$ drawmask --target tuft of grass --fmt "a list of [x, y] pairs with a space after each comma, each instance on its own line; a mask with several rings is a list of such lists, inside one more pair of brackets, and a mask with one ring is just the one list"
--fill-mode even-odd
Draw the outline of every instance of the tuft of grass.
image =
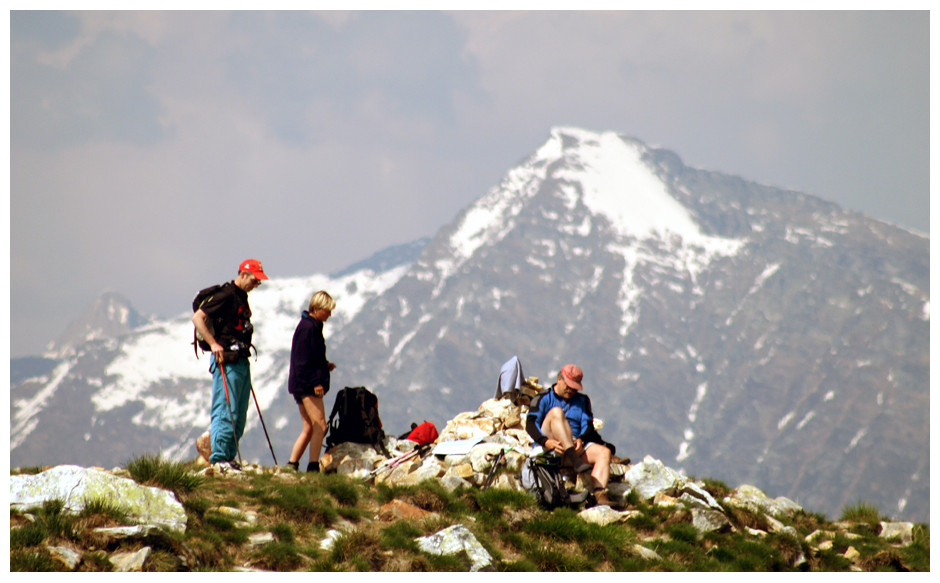
[[344, 534], [336, 539], [330, 554], [330, 560], [337, 565], [338, 570], [373, 571], [380, 571], [386, 557], [383, 553], [381, 543], [377, 536], [361, 531], [354, 531]]
[[402, 520], [398, 520], [383, 529], [380, 534], [380, 539], [383, 545], [395, 549], [399, 549], [415, 553], [419, 552], [419, 548], [415, 539], [425, 534], [413, 522]]
[[197, 474], [191, 470], [191, 465], [182, 463], [165, 460], [159, 455], [144, 454], [127, 462], [124, 467], [130, 474], [133, 479], [139, 483], [155, 485], [172, 491], [178, 494], [190, 492], [198, 488], [205, 482], [205, 478]]
[[880, 521], [888, 519], [882, 517], [877, 507], [870, 503], [862, 501], [858, 501], [843, 508], [841, 516], [841, 520], [846, 521], [851, 521], [876, 526]]
[[534, 507], [536, 503], [531, 495], [526, 492], [501, 488], [492, 488], [485, 490], [466, 490], [464, 497], [474, 508], [484, 513], [496, 516], [502, 515], [505, 509], [517, 509]]
[[913, 531], [912, 544], [901, 548], [900, 552], [903, 564], [906, 570], [922, 572], [926, 572], [930, 570], [930, 538], [929, 525], [919, 524], [914, 527]]
[[30, 551], [11, 551], [10, 558], [10, 572], [46, 572], [65, 571], [64, 567], [52, 558], [48, 552], [32, 550]]
[[279, 542], [292, 543], [295, 541], [294, 530], [290, 524], [282, 522], [274, 525], [268, 529], [277, 539]]
[[329, 494], [342, 506], [355, 506], [359, 503], [360, 495], [359, 490], [361, 486], [354, 483], [339, 474], [327, 474], [322, 477], [321, 482]]
[[430, 512], [443, 513], [452, 516], [462, 516], [471, 512], [469, 505], [463, 498], [463, 493], [460, 488], [451, 493], [437, 481], [429, 479], [423, 481], [416, 485], [401, 485], [389, 486], [381, 483], [377, 488], [377, 496], [382, 503], [397, 499]]
[[[56, 499], [44, 502], [41, 506], [28, 509], [27, 513], [34, 515], [36, 519], [32, 524], [20, 527], [27, 530], [20, 535], [20, 542], [34, 541], [39, 538], [39, 542], [27, 546], [35, 546], [44, 541], [48, 542], [60, 539], [67, 540], [76, 540], [76, 534], [74, 526], [75, 519], [64, 511], [65, 504], [63, 500]], [[11, 534], [11, 545], [13, 543]]]
[[113, 566], [107, 555], [104, 551], [85, 552], [82, 556], [81, 566], [83, 571], [96, 572], [110, 572], [113, 570]]
[[678, 523], [667, 525], [666, 530], [667, 534], [674, 540], [693, 544], [697, 543], [699, 536], [699, 531], [690, 523], [682, 522]]
[[312, 524], [329, 525], [337, 519], [337, 511], [332, 505], [329, 499], [322, 496], [308, 484], [302, 483], [288, 483], [275, 485], [259, 493], [258, 501], [269, 507], [280, 520]]
[[251, 559], [252, 564], [256, 567], [270, 571], [292, 571], [303, 565], [303, 559], [294, 544], [285, 542], [273, 542], [264, 545], [252, 554]]
[[117, 523], [122, 524], [126, 523], [128, 516], [128, 511], [110, 500], [100, 498], [86, 499], [82, 509], [76, 517], [80, 518], [103, 517]]
[[10, 549], [23, 549], [40, 545], [46, 537], [46, 533], [42, 526], [34, 523], [30, 523], [19, 527], [11, 528], [10, 537]]
[[720, 500], [729, 495], [733, 492], [733, 489], [731, 488], [725, 483], [719, 480], [704, 478], [702, 482], [706, 491], [710, 493], [716, 500]]

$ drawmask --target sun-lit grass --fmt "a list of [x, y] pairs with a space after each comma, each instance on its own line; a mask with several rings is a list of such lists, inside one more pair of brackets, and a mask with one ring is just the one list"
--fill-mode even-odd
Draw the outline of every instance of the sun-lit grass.
[[[146, 537], [115, 542], [92, 533], [94, 528], [128, 522], [125, 508], [91, 499], [78, 514], [67, 513], [59, 500], [26, 511], [11, 511], [10, 562], [12, 571], [54, 571], [66, 568], [47, 550], [49, 545], [70, 545], [83, 550], [77, 571], [106, 572], [114, 569], [108, 557], [117, 550], [136, 550], [145, 545], [152, 549], [144, 571], [230, 571], [245, 567], [274, 572], [466, 572], [472, 564], [466, 553], [439, 555], [423, 551], [415, 540], [459, 523], [467, 527], [492, 558], [491, 570], [507, 572], [664, 571], [719, 572], [798, 571], [929, 571], [929, 526], [917, 525], [910, 546], [879, 537], [881, 516], [872, 506], [860, 502], [847, 508], [841, 518], [849, 522], [838, 527], [822, 515], [803, 511], [782, 519], [798, 536], [770, 531], [771, 522], [760, 512], [730, 507], [724, 508], [734, 530], [702, 534], [691, 524], [692, 513], [686, 505], [660, 506], [628, 495], [628, 506], [640, 512], [628, 520], [603, 526], [586, 522], [575, 509], [542, 510], [528, 493], [492, 487], [485, 490], [463, 487], [450, 492], [434, 479], [410, 486], [371, 485], [352, 477], [333, 474], [249, 474], [202, 477], [186, 464], [172, 464], [153, 456], [143, 456], [128, 463], [128, 470], [139, 482], [174, 489], [188, 514], [187, 530], [183, 533], [157, 532]], [[393, 499], [429, 512], [422, 519], [380, 518], [379, 507]], [[832, 548], [817, 549], [803, 538], [817, 531], [831, 533], [822, 537]], [[249, 544], [253, 534], [270, 533], [274, 536], [265, 544]], [[719, 496], [727, 487], [719, 482], [705, 481], [708, 490]], [[223, 505], [256, 517], [249, 521], [222, 510]], [[851, 545], [863, 555], [854, 562], [842, 556]], [[335, 531], [331, 548], [320, 548], [330, 529]], [[658, 559], [641, 555], [637, 545], [658, 554]], [[760, 536], [750, 535], [746, 529], [765, 533]]]
[[164, 460], [161, 456], [145, 454], [131, 460], [125, 464], [125, 468], [134, 480], [142, 484], [152, 484], [179, 493], [192, 492], [204, 484], [205, 478], [197, 474], [189, 464]]

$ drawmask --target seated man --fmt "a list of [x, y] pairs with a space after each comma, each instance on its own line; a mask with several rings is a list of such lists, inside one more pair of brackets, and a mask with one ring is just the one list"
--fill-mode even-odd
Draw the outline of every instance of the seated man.
[[594, 428], [590, 399], [581, 392], [583, 372], [577, 365], [567, 364], [560, 371], [555, 385], [536, 396], [530, 404], [525, 428], [535, 442], [547, 450], [553, 450], [562, 455], [564, 460], [569, 462], [578, 474], [590, 470], [597, 504], [611, 505], [606, 489], [610, 473], [611, 451], [603, 442]]

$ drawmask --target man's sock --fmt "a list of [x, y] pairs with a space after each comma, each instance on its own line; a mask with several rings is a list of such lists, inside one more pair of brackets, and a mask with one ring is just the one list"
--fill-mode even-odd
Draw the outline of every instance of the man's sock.
[[566, 449], [563, 455], [571, 464], [574, 469], [575, 473], [580, 473], [588, 471], [593, 468], [593, 464], [588, 463], [583, 461], [581, 457], [577, 453], [573, 446]]

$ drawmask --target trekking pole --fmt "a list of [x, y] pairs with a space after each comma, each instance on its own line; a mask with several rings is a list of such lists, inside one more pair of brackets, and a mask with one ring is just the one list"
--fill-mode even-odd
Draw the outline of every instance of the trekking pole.
[[279, 466], [278, 465], [272, 444], [267, 431], [261, 411], [260, 407], [257, 400], [255, 393], [252, 386], [250, 384], [251, 393], [255, 403], [266, 439], [268, 444], [274, 460], [275, 467]]
[[406, 461], [414, 457], [419, 457], [425, 453], [430, 448], [430, 444], [425, 444], [419, 446], [412, 450], [389, 460], [381, 466], [373, 470], [369, 473], [373, 477], [387, 470], [392, 469], [397, 467]]
[[488, 488], [496, 474], [498, 468], [504, 457], [506, 450], [504, 449], [499, 452], [482, 486], [483, 491]]
[[396, 467], [408, 459], [416, 456], [419, 450], [415, 449], [413, 450], [389, 460], [381, 466], [371, 471], [370, 473], [373, 477], [385, 471]]
[[230, 421], [232, 425], [236, 448], [236, 451], [240, 465], [242, 464], [242, 460], [239, 447], [237, 431], [234, 420], [233, 414], [232, 412], [226, 375], [224, 368], [224, 363], [220, 366], [218, 362], [216, 364], [219, 368], [222, 378]]

